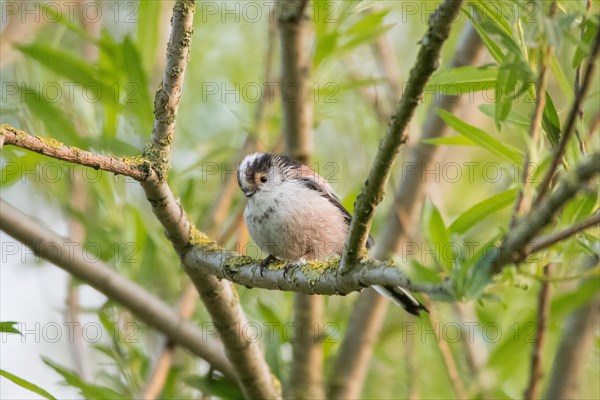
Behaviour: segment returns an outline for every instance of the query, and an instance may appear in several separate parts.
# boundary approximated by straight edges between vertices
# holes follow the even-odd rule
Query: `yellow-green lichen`
[[[220,251],[224,249],[202,232],[200,231],[192,224],[190,228],[190,244],[196,246],[201,247],[203,251],[208,252],[215,252]]]
[[[169,160],[169,148],[160,148],[160,146],[156,146],[154,143],[150,142],[144,147],[143,154],[142,158],[146,160],[150,163],[157,174],[160,180],[166,180],[170,169]]]
[[[317,282],[326,272],[337,269],[339,265],[339,258],[335,258],[327,261],[311,261],[302,266],[302,273],[306,276],[308,280],[311,285]]]
[[[258,261],[258,260],[248,256],[231,256],[226,260],[224,265],[229,268],[234,267],[239,267],[245,265],[254,263]]]
[[[37,136],[35,137],[41,141],[41,142],[50,147],[55,149],[59,149],[63,147],[63,143],[53,138],[46,138]]]

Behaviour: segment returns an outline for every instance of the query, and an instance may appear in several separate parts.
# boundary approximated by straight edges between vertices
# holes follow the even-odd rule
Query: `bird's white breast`
[[[335,255],[339,255],[342,251],[348,228],[340,210],[326,198],[317,191],[306,187],[294,181],[285,181],[273,188],[263,188],[249,198],[244,215],[248,230],[252,238],[266,255],[269,254],[284,260],[296,260],[302,258],[309,260],[323,260]]]

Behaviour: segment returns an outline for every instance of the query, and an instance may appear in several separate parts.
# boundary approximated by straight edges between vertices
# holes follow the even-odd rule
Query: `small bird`
[[[237,173],[238,183],[247,200],[244,217],[250,235],[264,253],[268,254],[261,264],[261,274],[266,266],[275,259],[293,262],[300,260],[314,260],[323,261],[342,254],[352,217],[344,207],[328,182],[322,177],[310,168],[287,156],[265,153],[255,153],[245,157],[240,164]],[[378,292],[387,297],[410,313],[418,316],[421,310],[428,310],[406,290],[398,286],[373,286]],[[374,243],[369,237],[368,249]]]

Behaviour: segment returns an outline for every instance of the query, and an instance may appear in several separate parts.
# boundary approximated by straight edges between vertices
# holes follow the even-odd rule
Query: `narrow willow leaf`
[[[476,204],[463,213],[453,221],[447,229],[451,233],[463,234],[477,224],[484,220],[488,216],[504,208],[513,203],[519,189],[510,189],[490,197]]]
[[[451,254],[445,254],[451,251],[449,235],[440,212],[434,204],[429,199],[426,200],[423,212],[423,224],[426,238],[430,247],[436,253],[436,261],[448,271],[452,266],[452,259]]]
[[[161,16],[162,2],[158,1],[139,1],[139,8],[137,17],[138,23],[135,44],[137,49],[144,49],[141,53],[142,61],[141,68],[145,71],[152,71],[156,60],[157,52],[159,48],[160,18]]]
[[[462,135],[466,137],[477,145],[488,150],[494,154],[498,155],[508,160],[518,164],[522,162],[522,154],[517,150],[509,146],[504,144],[490,136],[488,133],[461,120],[447,111],[442,109],[437,110],[439,116],[452,128]]]
[[[572,63],[572,68],[577,68],[590,53],[592,41],[595,36],[598,29],[597,23],[592,19],[588,19],[586,23],[585,30],[582,39],[579,43],[573,56]]]
[[[44,123],[49,136],[59,141],[68,143],[74,146],[83,147],[83,143],[81,137],[75,129],[72,117],[66,114],[64,109],[58,106],[56,102],[53,102],[48,99],[40,92],[28,87],[19,87],[22,97],[33,115]]]
[[[102,386],[90,384],[84,381],[78,374],[59,365],[46,358],[43,358],[43,362],[63,377],[67,384],[80,390],[82,396],[88,399],[118,399],[125,398],[125,396],[118,392],[110,388]]]
[[[561,134],[561,129],[559,117],[556,110],[550,94],[546,91],[546,104],[543,111],[542,126],[549,140],[553,147],[557,147]]]
[[[514,125],[521,128],[528,128],[530,125],[530,117],[525,114],[512,110],[511,110],[505,121]],[[491,118],[494,118],[495,114],[495,104],[483,104],[478,107],[481,112]]]
[[[424,139],[420,142],[433,145],[463,146],[477,146],[474,142],[464,136],[456,135],[451,136],[447,136],[427,139]]]
[[[493,21],[497,27],[501,29],[508,35],[512,35],[512,28],[510,23],[505,17],[502,13],[501,8],[497,6],[499,2],[495,1],[491,5],[489,1],[475,0],[471,3],[475,6],[479,14],[481,19],[485,21]]]
[[[483,293],[486,287],[490,284],[492,280],[491,268],[493,261],[498,257],[498,251],[497,246],[487,250],[484,255],[474,265],[469,268],[464,290],[464,296],[468,299],[478,299]]]
[[[494,86],[498,75],[498,67],[482,67],[467,66],[444,70],[433,74],[426,87],[426,92],[441,92],[445,95],[459,95],[467,93],[471,93],[495,87]]]
[[[502,63],[505,57],[500,47],[491,38],[486,31],[479,22],[474,15],[467,11],[463,7],[462,11],[467,15],[470,20],[483,43],[486,48],[498,64]]]
[[[6,333],[17,334],[21,334],[21,332],[13,326],[19,323],[17,322],[11,321],[8,321],[4,322],[0,322],[0,332]]]
[[[242,393],[239,391],[238,386],[225,379],[216,379],[207,377],[195,376],[190,376],[183,379],[184,383],[201,391],[205,394],[208,394],[219,398],[228,399],[239,399],[244,397]]]
[[[2,376],[16,384],[26,389],[43,397],[44,398],[52,400],[56,400],[56,398],[48,392],[40,387],[36,385],[5,370],[0,369],[0,376]]]
[[[496,90],[496,109],[495,120],[497,125],[506,120],[512,108],[515,98],[521,94],[528,86],[531,81],[531,71],[527,64],[517,59],[517,56],[510,54],[500,68],[498,75]]]
[[[97,86],[101,94],[106,94],[111,93],[111,88],[99,79],[99,71],[88,63],[80,59],[73,56],[69,53],[52,48],[48,46],[35,43],[36,44],[22,45],[16,46],[23,54],[37,61],[45,67],[60,76],[78,83],[83,87]]]

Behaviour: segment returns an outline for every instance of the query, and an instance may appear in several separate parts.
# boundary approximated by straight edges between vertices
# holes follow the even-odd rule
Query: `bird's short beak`
[[[243,192],[246,197],[248,198],[255,194],[255,191],[254,191],[247,189],[242,189]]]

